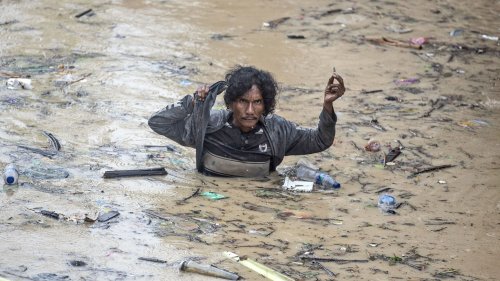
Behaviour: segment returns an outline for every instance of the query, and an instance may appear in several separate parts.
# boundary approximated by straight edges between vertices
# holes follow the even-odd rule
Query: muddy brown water
[[[368,262],[319,262],[341,280],[440,280],[496,280],[500,274],[497,261],[500,257],[499,132],[499,41],[484,39],[480,35],[499,36],[498,16],[500,5],[498,1],[415,1],[406,3],[386,1],[250,1],[0,1],[0,163],[16,163],[22,173],[19,186],[4,186],[0,194],[0,276],[14,280],[210,280],[207,276],[178,272],[177,265],[181,260],[192,259],[232,271],[251,281],[265,278],[222,256],[228,250],[257,261],[298,280],[326,280],[334,278],[318,265],[297,257],[302,255]],[[321,107],[322,90],[333,67],[343,76],[349,91],[334,104],[339,118],[335,143],[329,150],[304,157],[342,182],[341,190],[294,194],[281,190],[283,174],[302,157],[287,157],[277,173],[264,180],[224,179],[201,176],[195,172],[194,152],[153,133],[147,126],[147,117],[200,85],[221,79],[227,69],[236,64],[250,64],[273,72],[282,89],[276,113],[305,126],[314,126]],[[170,175],[142,178],[102,179],[105,170],[165,167]],[[419,37],[429,38],[422,50],[369,43],[367,39],[385,37],[404,41]],[[383,215],[376,206],[378,196],[385,191],[403,203],[395,215]],[[52,133],[61,142],[62,150],[51,158],[18,146],[22,145],[45,150],[51,148],[43,131]],[[7,89],[6,81],[12,76],[30,77],[34,89]],[[380,166],[383,153],[401,144],[405,147],[393,165]],[[197,189],[225,194],[229,198],[213,202],[201,196],[190,197]],[[118,211],[120,215],[106,222],[84,222],[110,210]],[[369,139],[377,139],[382,145],[382,152],[367,152],[362,149]],[[291,17],[273,29],[263,27],[264,22],[283,17]],[[409,177],[413,172],[439,165],[455,166]],[[40,214],[41,209],[61,214],[58,220]],[[419,78],[417,83],[397,85],[396,80]],[[76,19],[75,15],[92,8],[92,12]],[[287,35],[302,35],[304,40],[288,39]],[[141,258],[155,258],[166,263],[146,261]]]

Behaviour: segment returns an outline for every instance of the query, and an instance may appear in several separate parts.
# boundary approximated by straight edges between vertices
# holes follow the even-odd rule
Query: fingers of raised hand
[[[331,84],[333,85],[328,85],[325,90],[325,93],[330,94],[343,94],[345,91],[345,89],[343,85],[339,84]]]
[[[332,77],[333,77],[338,81],[340,85],[344,86],[344,82],[342,77],[336,73],[333,73]]]
[[[208,85],[202,85],[197,88],[197,96],[198,100],[199,100],[203,101],[207,95],[209,89]]]
[[[338,81],[340,85],[344,85],[343,79],[339,74],[335,73],[333,73],[331,77],[330,77],[328,81],[327,86],[332,85],[335,83],[335,79],[336,80]]]

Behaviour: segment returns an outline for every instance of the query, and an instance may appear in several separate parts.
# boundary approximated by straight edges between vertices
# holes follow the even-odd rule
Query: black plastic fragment
[[[117,211],[110,211],[99,215],[97,219],[98,222],[105,222],[110,220],[115,217],[119,216],[120,213]]]
[[[42,210],[41,209],[40,213],[45,216],[58,220],[60,215],[57,213],[52,211]]]
[[[77,260],[72,260],[68,262],[70,263],[69,264],[72,266],[77,267],[86,266],[87,264],[85,262]]]
[[[165,168],[152,168],[150,169],[146,169],[126,170],[106,171],[103,176],[105,178],[128,177],[139,176],[145,176],[162,175],[166,175],[168,174]]]

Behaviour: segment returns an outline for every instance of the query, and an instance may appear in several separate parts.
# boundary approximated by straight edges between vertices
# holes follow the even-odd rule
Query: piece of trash
[[[413,30],[405,27],[401,25],[393,25],[385,27],[385,29],[392,32],[401,34],[408,33],[412,32]]]
[[[289,17],[282,17],[277,19],[265,22],[262,24],[264,28],[265,27],[270,28],[272,29],[277,27],[278,25],[283,23],[289,19],[291,18]]]
[[[211,265],[203,264],[198,263],[193,261],[183,261],[180,266],[181,271],[198,273],[204,275],[216,277],[228,280],[238,280],[240,277],[236,274],[216,267]]]
[[[373,44],[380,45],[384,45],[400,47],[418,49],[422,49],[422,45],[415,45],[410,43],[410,42],[393,39],[383,37],[381,38],[371,38],[365,39],[369,42]]]
[[[149,262],[160,263],[167,263],[167,261],[165,260],[163,260],[155,258],[143,257],[139,257],[138,260],[149,261]]]
[[[71,266],[78,267],[86,266],[87,264],[85,262],[77,260],[72,260],[70,261],[69,262],[69,263]]]
[[[255,211],[266,213],[276,213],[278,210],[274,208],[263,206],[255,204],[249,202],[245,202],[242,204],[242,208],[243,207],[250,210]]]
[[[35,179],[59,179],[68,178],[70,174],[69,173],[68,171],[63,168],[49,168],[43,167],[35,166],[23,171],[23,173],[22,174]]]
[[[21,89],[25,89],[29,90],[32,89],[31,80],[32,79],[22,78],[11,78],[7,80],[6,84],[8,89],[14,90]]]
[[[30,147],[22,145],[18,145],[19,148],[21,148],[32,151],[32,152],[40,154],[49,158],[51,158],[56,155],[57,155],[57,151],[49,151],[37,148]]]
[[[119,216],[120,213],[117,211],[108,211],[110,212],[106,212],[101,214],[100,213],[97,219],[98,222],[105,222],[110,220],[114,218],[115,217]]]
[[[60,151],[61,147],[60,143],[57,139],[52,133],[46,132],[44,131],[43,133],[49,140],[54,151]]]
[[[445,184],[448,183],[444,180],[438,180],[438,183],[441,184]]]
[[[210,38],[210,39],[220,41],[225,39],[229,39],[233,37],[234,37],[234,36],[226,34],[213,34]]]
[[[54,81],[54,85],[57,87],[63,88],[70,85],[78,82],[83,81],[93,73],[87,73],[80,76],[75,77],[75,76],[71,74],[67,74]]]
[[[263,237],[267,237],[276,231],[272,228],[266,229],[261,228],[259,229],[249,229],[248,232],[249,234],[263,236]]]
[[[386,194],[384,194],[379,196],[378,204],[378,208],[383,212],[386,213],[395,214],[395,211],[394,211],[396,204],[396,200],[393,196]]]
[[[481,34],[481,38],[484,39],[488,40],[497,41],[499,40],[499,37],[497,36],[492,36],[483,34],[482,36]]]
[[[455,29],[450,32],[450,36],[454,37],[462,35],[464,32],[464,30],[462,29]]]
[[[412,38],[410,39],[410,43],[416,45],[422,45],[428,43],[428,38],[424,37],[418,37],[416,38]]]
[[[52,211],[42,210],[41,209],[40,214],[41,214],[48,217],[58,220],[60,216],[58,213]]]
[[[369,243],[369,246],[372,247],[377,247],[380,245],[377,243]]]
[[[366,145],[365,145],[364,149],[367,151],[373,152],[377,152],[380,151],[381,145],[379,141],[374,139],[370,139]]]
[[[152,168],[148,169],[145,169],[127,170],[105,171],[103,178],[110,178],[123,177],[144,176],[162,175],[166,175],[168,174],[165,168]]]
[[[462,121],[458,122],[459,125],[463,127],[474,127],[483,126],[487,126],[490,124],[487,122],[482,120],[476,119],[474,120]]]
[[[97,220],[97,216],[94,215],[94,217],[91,217],[87,214],[85,214],[85,216],[83,220],[84,222],[89,223],[93,223]]]
[[[287,38],[290,39],[305,39],[305,36],[301,35],[287,35]]]
[[[291,278],[270,268],[255,261],[247,258],[240,258],[237,254],[230,252],[224,252],[225,256],[254,271],[273,281],[295,281]]]
[[[416,78],[409,78],[407,79],[402,79],[394,80],[394,83],[399,86],[403,86],[412,84],[419,83],[420,81],[420,79]]]
[[[96,15],[95,14],[92,9],[87,9],[89,10],[86,10],[74,16],[77,18],[79,18],[85,15],[90,16]]]
[[[9,164],[5,167],[4,171],[3,176],[5,184],[10,185],[14,185],[18,183],[19,172],[15,164]]]
[[[449,168],[454,167],[456,166],[454,165],[447,164],[445,165],[435,166],[427,168],[422,169],[413,173],[408,176],[408,178],[412,178],[420,174],[425,173],[431,172],[435,171]]]
[[[388,154],[386,156],[385,154],[384,162],[386,165],[391,162],[401,154],[401,151],[399,147],[397,147],[395,148],[390,150]]]
[[[209,199],[214,200],[218,200],[228,198],[227,196],[213,192],[209,191],[201,193],[201,195]]]
[[[191,81],[187,80],[181,80],[180,83],[181,86],[189,86],[193,84]]]
[[[370,94],[374,93],[383,92],[383,90],[368,90],[362,89],[361,92],[361,94]]]
[[[325,189],[337,189],[341,187],[341,184],[338,182],[331,176],[326,172],[315,169],[308,165],[304,163],[299,161],[296,171],[297,177],[303,180],[307,181],[311,181],[321,187]]]
[[[288,178],[290,177],[285,177],[285,179],[282,187],[286,190],[292,191],[303,192],[311,192],[313,189],[314,182],[304,181],[293,181]]]

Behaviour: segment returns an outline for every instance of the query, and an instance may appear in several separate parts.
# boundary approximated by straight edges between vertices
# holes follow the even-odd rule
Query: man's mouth
[[[242,117],[242,119],[248,121],[253,121],[258,119],[255,117]]]

